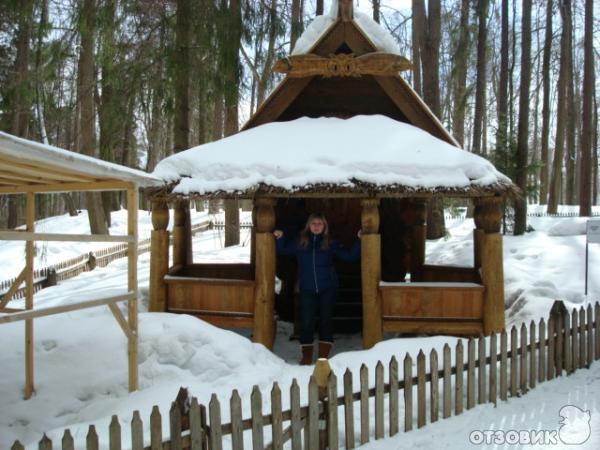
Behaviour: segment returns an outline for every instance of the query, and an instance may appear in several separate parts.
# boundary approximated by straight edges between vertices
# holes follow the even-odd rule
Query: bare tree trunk
[[[95,82],[94,69],[94,40],[96,16],[96,6],[94,0],[83,0],[80,26],[81,44],[79,67],[79,87],[81,111],[80,116],[80,152],[91,156],[95,156],[94,146],[95,124],[94,101]],[[108,234],[108,228],[101,197],[99,193],[90,192],[85,195],[91,234]]]
[[[531,2],[528,0],[523,0],[522,4],[521,65],[518,132],[517,151],[517,171],[516,184],[524,193],[523,197],[515,201],[515,214],[514,235],[520,235],[524,234],[527,224],[527,179],[528,157],[529,123],[529,101],[531,70]]]
[[[190,100],[189,96],[190,82],[190,43],[191,21],[191,0],[177,0],[175,56],[176,64],[174,80],[175,90],[174,145],[174,153],[180,152],[189,148],[190,121]]]
[[[552,38],[553,0],[547,0],[546,17],[546,27],[543,54],[542,74],[543,92],[541,146],[540,189],[540,204],[546,204],[548,197],[549,152],[550,109],[550,63],[552,44]]]
[[[323,15],[324,9],[324,1],[322,0],[316,0],[316,15]]]
[[[469,54],[470,45],[469,26],[469,0],[462,0],[461,5],[461,12],[459,28],[459,37],[453,58],[454,62],[453,93],[453,100],[452,129],[455,139],[464,147],[464,138],[465,114],[467,103],[466,83],[467,73],[467,62]]]
[[[571,26],[570,17],[571,5],[570,0],[561,0],[560,8],[563,26],[561,38],[560,72],[557,87],[557,106],[555,147],[550,184],[548,204],[548,213],[555,214],[557,211],[562,183],[562,167],[564,156],[564,151],[567,114],[567,106],[566,102],[568,74],[568,62],[571,57],[570,53],[571,49],[569,43],[571,36]]]
[[[569,57],[567,61],[566,96],[567,121],[566,122],[566,150],[565,155],[566,177],[565,203],[569,205],[576,205],[575,192],[575,176],[576,144],[575,134],[576,122],[575,100],[574,87],[573,50],[572,37],[571,33],[568,41],[569,53]],[[569,15],[569,28],[573,30],[572,21],[572,14],[570,6],[567,10]]]
[[[593,4],[592,0],[585,0],[584,61],[583,92],[581,149],[580,180],[580,195],[579,199],[580,209],[580,216],[591,216],[592,212],[592,149],[594,125],[593,120],[594,71],[593,50]]]
[[[477,8],[478,24],[477,66],[477,73],[475,99],[475,110],[473,136],[473,153],[480,154],[481,150],[483,119],[485,104],[486,76],[486,64],[487,32],[487,26],[488,0],[479,0]]]
[[[275,55],[275,48],[277,33],[277,23],[278,19],[277,14],[277,0],[271,0],[269,11],[268,34],[269,38],[267,52],[265,56],[265,64],[257,86],[257,107],[261,105],[265,99],[271,74],[271,70]]]
[[[376,23],[380,23],[380,0],[372,0],[373,12],[373,19]]]
[[[501,27],[500,72],[499,77],[497,114],[498,112],[498,126],[496,136],[496,152],[500,155],[506,155],[508,151],[508,136],[507,127],[508,105],[508,77],[509,55],[509,0],[502,0]]]
[[[413,87],[416,92],[422,96],[421,58],[421,49],[423,46],[423,42],[424,30],[426,26],[423,0],[412,0],[412,43]]]
[[[291,23],[290,49],[290,53],[294,48],[295,44],[297,40],[301,34],[302,30],[302,18],[301,13],[303,0],[292,0]]]

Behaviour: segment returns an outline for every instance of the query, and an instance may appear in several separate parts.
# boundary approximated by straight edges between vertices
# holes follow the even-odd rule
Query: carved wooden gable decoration
[[[378,51],[376,46],[353,19],[352,0],[340,0],[338,18],[314,45],[308,54],[288,56],[274,64],[273,71],[287,75],[242,128],[247,129],[270,122],[290,120],[305,116],[312,117],[324,116],[346,118],[361,114],[381,114],[416,126],[453,145],[459,146],[454,139],[416,93],[401,76],[399,72],[411,69],[411,63],[402,56]]]

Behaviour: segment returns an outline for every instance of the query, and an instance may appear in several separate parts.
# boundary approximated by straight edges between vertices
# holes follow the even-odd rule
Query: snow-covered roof
[[[2,169],[0,175],[0,188],[17,190],[23,188],[21,192],[26,191],[28,186],[36,185],[57,184],[69,182],[122,181],[137,183],[141,188],[161,183],[158,179],[148,173],[56,147],[17,137],[0,131],[0,165]]]
[[[401,192],[413,191],[438,192],[458,191],[472,194],[476,191],[489,190],[504,191],[512,189],[512,182],[485,159],[455,147],[414,126],[381,115],[363,116],[346,119],[330,118],[302,118],[287,122],[274,122],[255,127],[218,141],[202,145],[168,157],[158,164],[153,174],[173,186],[172,193],[183,195],[197,194],[204,195],[226,193],[247,194],[263,188],[271,192],[339,191],[350,192],[394,191]]]
[[[314,19],[307,27],[297,41],[292,51],[292,55],[297,55],[310,53],[312,49],[325,34],[338,18],[338,1],[333,0],[329,13],[317,16]],[[354,11],[353,16],[354,22],[370,41],[374,44],[378,51],[396,54],[399,54],[399,47],[393,36],[385,29],[368,15],[359,11]]]

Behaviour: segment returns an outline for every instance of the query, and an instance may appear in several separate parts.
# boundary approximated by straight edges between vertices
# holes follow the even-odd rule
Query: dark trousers
[[[313,343],[315,329],[318,315],[318,326],[319,340],[321,341],[333,343],[333,325],[332,321],[336,295],[336,290],[332,288],[317,292],[301,291],[300,296],[301,329],[300,338],[300,343],[304,345]]]

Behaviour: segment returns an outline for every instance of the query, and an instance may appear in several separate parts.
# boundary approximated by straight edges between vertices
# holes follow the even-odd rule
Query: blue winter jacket
[[[321,249],[322,236],[311,234],[309,242],[306,248],[300,246],[297,240],[289,240],[284,237],[280,238],[276,242],[277,253],[281,255],[295,256],[298,263],[300,290],[304,291],[317,292],[330,288],[337,288],[338,281],[333,260],[338,259],[347,262],[354,262],[359,260],[360,256],[360,242],[358,239],[350,249],[345,249],[339,245],[338,241],[331,241],[327,249]]]

